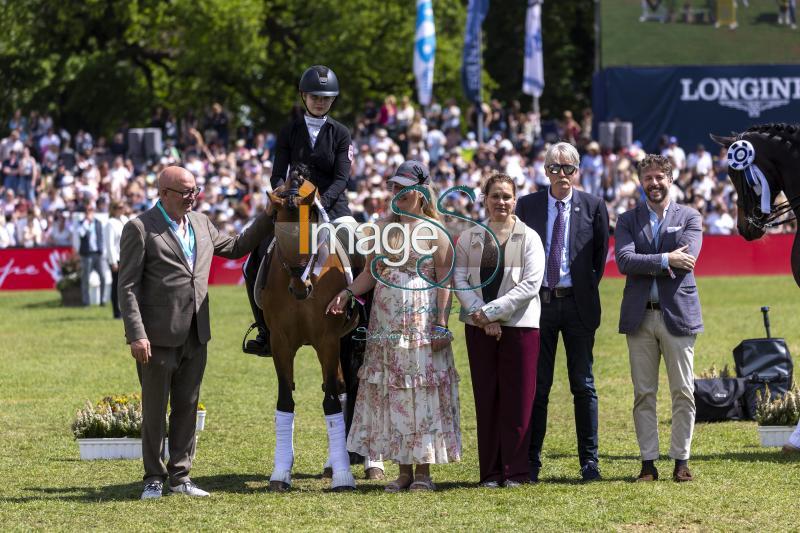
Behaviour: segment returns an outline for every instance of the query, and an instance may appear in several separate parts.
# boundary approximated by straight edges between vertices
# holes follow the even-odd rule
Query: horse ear
[[[302,198],[298,204],[299,205],[307,205],[309,206],[314,204],[315,196],[315,190],[313,194],[309,194],[307,195]]]
[[[710,134],[711,139],[716,142],[722,146],[726,148],[730,146],[736,139],[736,137],[729,137],[719,136],[714,134]]]
[[[285,203],[285,199],[271,192],[267,192],[268,196],[270,200],[270,202],[279,207],[283,207],[284,203]]]

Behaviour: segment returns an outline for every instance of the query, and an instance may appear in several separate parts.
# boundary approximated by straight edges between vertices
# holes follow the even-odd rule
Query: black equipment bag
[[[696,407],[696,422],[712,422],[730,420],[741,420],[746,418],[743,403],[748,381],[743,378],[711,378],[707,379],[694,379],[694,395]]]
[[[733,351],[737,376],[748,379],[745,395],[745,413],[749,419],[754,418],[756,410],[756,392],[760,390],[763,397],[766,387],[769,387],[772,397],[782,396],[791,388],[793,373],[793,362],[784,338],[771,338],[748,339],[741,342]]]

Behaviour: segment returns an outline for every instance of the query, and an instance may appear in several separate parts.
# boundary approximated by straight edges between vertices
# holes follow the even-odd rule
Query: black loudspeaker
[[[137,162],[141,162],[145,160],[156,160],[162,156],[163,152],[162,132],[160,128],[132,128],[128,130],[128,157]]]
[[[139,128],[132,128],[128,130],[128,145],[127,156],[135,161],[140,161],[144,159],[143,142],[143,129]]]
[[[145,128],[143,131],[143,141],[144,155],[147,159],[154,160],[159,158],[163,155],[162,132],[160,128]]]
[[[631,145],[633,141],[632,126],[632,122],[600,122],[598,125],[598,141],[603,149],[611,149],[616,150],[622,147],[627,147]]]
[[[762,338],[760,339],[748,339],[741,342],[733,351],[737,376],[747,379],[747,386],[745,394],[745,407],[748,418],[754,418],[756,410],[757,391],[761,391],[763,397],[766,392],[766,387],[769,387],[772,397],[783,396],[791,387],[793,376],[793,363],[785,340],[781,338]]]

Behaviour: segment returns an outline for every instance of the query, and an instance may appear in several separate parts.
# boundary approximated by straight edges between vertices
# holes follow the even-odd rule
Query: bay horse
[[[728,137],[711,134],[712,139],[728,149],[728,173],[737,193],[737,205],[738,209],[737,226],[739,232],[746,240],[751,241],[762,237],[767,229],[796,219],[800,214],[800,125],[776,124],[766,124],[752,127],[741,133]],[[800,287],[800,243],[796,232],[791,254],[791,266],[795,281]],[[788,200],[775,205],[775,198],[782,190]],[[785,215],[794,212],[794,218],[786,219]]]
[[[270,201],[275,205],[275,240],[264,287],[260,295],[265,321],[270,330],[272,355],[278,382],[278,395],[276,415],[276,441],[273,471],[270,480],[270,491],[287,491],[291,486],[291,469],[294,461],[293,440],[294,414],[294,357],[300,346],[311,345],[315,350],[322,369],[324,397],[323,404],[329,443],[329,459],[333,472],[331,487],[334,491],[354,490],[355,484],[346,447],[345,423],[339,396],[345,389],[340,359],[340,339],[356,327],[359,313],[335,315],[325,313],[328,302],[348,285],[344,266],[333,250],[323,259],[307,246],[310,226],[322,218],[315,205],[319,205],[317,188],[305,178],[302,168],[292,171],[284,192],[279,194],[269,193]]]

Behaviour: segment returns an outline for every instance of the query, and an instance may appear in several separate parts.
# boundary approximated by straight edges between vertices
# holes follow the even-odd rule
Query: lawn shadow
[[[757,16],[752,19],[753,25],[760,24],[778,25],[778,12],[773,12],[771,13],[761,13]]]
[[[74,322],[87,322],[92,321],[105,322],[107,318],[112,318],[110,317],[86,316],[61,316],[53,318],[41,320],[41,322],[53,323]]]
[[[469,488],[479,488],[478,483],[469,481],[440,482],[433,480],[436,487],[436,492],[443,492],[453,490]],[[361,493],[366,493],[385,492],[385,486],[392,480],[388,479],[376,483],[364,484],[366,480],[360,479],[356,479],[357,485],[356,492]],[[326,492],[331,490],[327,489]]]
[[[631,454],[625,455],[621,455],[599,454],[598,457],[602,460],[630,460],[639,461],[639,455]],[[543,455],[543,461],[550,459],[564,459],[573,458],[578,462],[578,455],[575,453],[548,453]]]
[[[55,300],[51,300],[33,303],[29,303],[22,306],[20,306],[24,309],[38,309],[57,308],[62,307],[61,300],[57,299]]]
[[[33,494],[29,496],[6,498],[0,498],[0,502],[23,503],[31,501],[52,500],[88,503],[114,501],[124,501],[138,499],[143,488],[142,480],[129,483],[97,487],[80,486],[60,487],[28,487],[23,489]],[[243,494],[262,492],[262,488],[249,486],[253,483],[259,483],[268,484],[269,477],[265,475],[245,474],[222,474],[211,476],[204,476],[192,479],[202,488],[212,492]]]
[[[7,498],[0,498],[1,502],[18,503],[24,503],[33,501],[52,500],[88,503],[95,502],[138,499],[143,487],[143,483],[138,481],[125,484],[112,485],[101,487],[74,486],[68,487],[28,487],[23,490],[31,493],[30,497],[26,496]]]
[[[601,479],[599,480],[589,482],[585,482],[578,477],[567,477],[563,476],[555,477],[550,477],[542,476],[538,479],[540,484],[586,485],[586,486],[598,484],[603,484],[604,482],[627,481],[634,479],[633,476],[624,475],[610,476],[603,474]]]
[[[725,460],[731,460],[741,462],[769,462],[790,464],[798,462],[798,458],[800,458],[797,454],[791,455],[783,453],[780,448],[776,448],[768,450],[760,447],[753,446],[748,449],[753,451],[727,452],[716,454],[705,454],[693,455],[690,460],[706,460],[710,461]]]
[[[730,460],[745,462],[767,462],[788,463],[796,461],[800,458],[800,454],[793,456],[782,453],[781,448],[767,449],[757,446],[747,446],[745,451],[697,454],[691,456],[690,461],[707,461]],[[640,460],[640,456],[635,454],[619,455],[605,454],[600,454],[601,464],[603,460],[612,461],[634,461],[638,463]],[[553,454],[548,454],[542,459],[545,462],[550,459],[578,458],[573,454],[555,453]],[[671,458],[665,454],[660,456],[659,461],[671,461]]]

